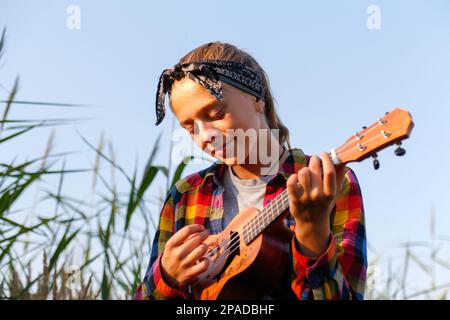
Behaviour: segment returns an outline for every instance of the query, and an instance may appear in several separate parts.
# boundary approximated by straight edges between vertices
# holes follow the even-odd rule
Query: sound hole
[[[229,244],[225,249],[223,253],[227,255],[228,256],[226,261],[221,271],[215,277],[217,280],[227,273],[225,273],[225,272],[233,260],[235,256],[241,255],[240,254],[240,240],[239,233],[235,231],[231,231],[230,234],[230,238],[231,240]]]

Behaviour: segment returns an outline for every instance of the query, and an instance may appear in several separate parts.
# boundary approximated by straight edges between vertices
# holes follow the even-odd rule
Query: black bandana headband
[[[192,80],[201,85],[211,93],[217,100],[223,100],[221,80],[222,81],[240,89],[256,97],[258,102],[259,98],[264,101],[264,88],[260,76],[251,68],[244,64],[237,62],[225,60],[201,60],[182,64],[178,63],[172,68],[164,70],[159,78],[158,87],[156,95],[156,114],[157,120],[155,124],[159,125],[162,121],[165,115],[165,96],[167,92],[170,94],[172,85],[175,80],[179,80],[187,76]]]

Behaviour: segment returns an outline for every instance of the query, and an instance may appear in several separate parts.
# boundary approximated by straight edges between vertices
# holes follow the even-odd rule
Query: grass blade
[[[58,244],[58,245],[55,251],[50,260],[49,265],[49,270],[50,270],[56,265],[57,259],[58,259],[60,255],[75,237],[81,229],[81,228],[78,229],[72,233],[73,234],[68,235],[70,230],[71,225],[69,223],[63,236]]]
[[[11,106],[16,94],[18,90],[19,82],[19,77],[16,77],[14,85],[12,90],[7,101],[6,102],[6,107],[3,116],[2,120],[5,121],[7,118]],[[2,132],[4,127],[4,122],[3,122],[1,123],[0,124],[0,136]]]
[[[194,156],[186,156],[182,161],[177,167],[168,190],[167,189],[167,193],[175,184],[180,179],[183,172],[188,163],[194,159]]]

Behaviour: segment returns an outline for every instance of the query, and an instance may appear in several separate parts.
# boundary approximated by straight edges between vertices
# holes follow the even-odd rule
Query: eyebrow
[[[199,113],[203,112],[208,109],[214,107],[218,104],[220,104],[220,101],[216,100],[213,100],[213,101],[207,104],[201,108],[198,112]],[[191,120],[189,119],[188,119],[181,122],[180,123],[181,126],[187,125],[185,124]]]

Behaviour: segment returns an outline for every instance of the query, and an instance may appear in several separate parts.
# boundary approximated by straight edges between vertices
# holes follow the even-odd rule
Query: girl
[[[161,212],[159,225],[154,239],[150,261],[146,274],[135,295],[135,299],[192,299],[190,284],[208,269],[209,260],[205,256],[209,248],[204,242],[208,235],[220,233],[242,209],[251,207],[262,209],[287,187],[290,215],[285,221],[292,231],[288,241],[290,262],[277,286],[269,288],[259,299],[362,299],[365,287],[367,261],[363,203],[358,183],[353,171],[343,165],[335,166],[328,153],[310,157],[290,146],[288,129],[282,124],[277,114],[266,73],[249,54],[227,43],[215,42],[200,46],[184,56],[174,68],[166,69],[161,75],[156,98],[157,125],[164,117],[164,97],[167,91],[170,98],[170,107],[182,127],[186,129],[195,143],[204,151],[218,159],[216,163],[177,182],[168,194]],[[237,132],[253,131],[258,134],[252,144],[246,135],[243,141],[237,142]],[[269,165],[261,155],[261,146],[277,156]]]

